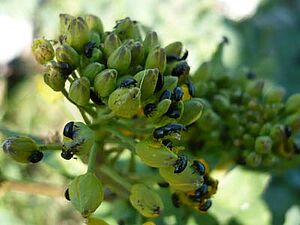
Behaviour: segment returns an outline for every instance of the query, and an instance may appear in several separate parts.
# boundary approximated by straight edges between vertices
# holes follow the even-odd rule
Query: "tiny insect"
[[[57,65],[56,66],[61,73],[67,78],[67,76],[71,74],[73,71],[73,69],[68,63],[64,62],[57,62]]]
[[[173,62],[171,61],[175,61],[186,60],[188,56],[188,50],[186,50],[184,54],[181,58],[176,55],[172,54],[173,55],[168,55],[166,56],[167,62],[168,63]]]
[[[159,206],[155,206],[152,208],[153,214],[155,214],[159,215],[160,213],[160,207]]]
[[[91,58],[92,56],[93,49],[95,48],[96,44],[96,42],[94,41],[90,41],[85,45],[84,49],[84,53],[87,58]]]
[[[188,64],[185,60],[180,61],[172,70],[171,73],[172,76],[176,76],[179,77],[185,74],[189,74],[188,73],[190,69],[190,66]]]
[[[173,100],[177,102],[181,100],[183,96],[183,91],[181,87],[175,87],[173,91],[172,97],[172,101]]]
[[[92,89],[90,91],[90,97],[93,102],[98,105],[103,105],[104,103],[102,101]]]
[[[129,78],[124,80],[119,84],[118,88],[127,88],[133,86],[134,86],[138,83],[137,82],[136,80],[132,78]]]
[[[169,183],[165,182],[158,182],[159,187],[164,188],[165,188],[169,187]]]
[[[158,77],[156,85],[154,92],[155,93],[161,90],[164,84],[164,79],[163,74],[159,72],[158,75]]]
[[[209,199],[204,202],[204,203],[199,206],[199,210],[205,212],[212,206],[212,201]]]
[[[288,139],[292,134],[292,130],[290,126],[285,126],[284,129],[285,135]]]
[[[181,113],[178,107],[177,106],[173,106],[171,105],[168,110],[166,114],[164,114],[170,118],[172,118],[176,119],[180,117],[180,113]]]
[[[208,192],[208,188],[207,184],[203,184],[202,186],[195,191],[194,200],[197,201],[201,201],[201,200]]]
[[[178,194],[174,193],[172,193],[171,198],[173,204],[175,208],[179,208],[180,206],[180,200]]]
[[[162,142],[163,145],[170,149],[172,149],[173,146],[171,141],[168,139],[164,139]]]
[[[167,135],[169,135],[173,133],[179,133],[181,131],[187,131],[187,127],[181,124],[174,123],[170,123],[162,127],[158,128],[155,129],[153,133],[153,137],[157,139],[160,139]]]
[[[39,151],[34,151],[28,158],[28,160],[32,163],[36,163],[42,160],[43,156],[43,153]]]
[[[181,173],[187,166],[188,160],[186,155],[182,154],[178,156],[180,157],[176,160],[176,161],[174,165],[174,173]]]
[[[61,152],[61,157],[67,160],[68,160],[72,159],[74,155],[73,152],[72,152],[68,150],[64,151]]]
[[[199,161],[198,160],[194,160],[192,166],[195,170],[196,171],[197,171],[200,176],[201,176],[205,175],[206,171],[206,169],[204,165],[205,164],[203,164]]]
[[[172,92],[169,90],[165,90],[161,95],[159,101],[161,101],[165,99],[171,99],[172,95]]]
[[[144,115],[147,117],[151,116],[151,113],[155,110],[156,110],[157,107],[156,104],[152,103],[147,104],[144,108]]]
[[[193,83],[189,77],[187,80],[187,83],[188,91],[191,97],[195,97],[195,88],[193,84]]]
[[[64,136],[69,138],[72,139],[73,139],[74,131],[74,122],[72,121],[70,122],[68,122],[65,126],[63,130],[63,134]]]
[[[64,194],[66,200],[70,201],[69,190],[70,189],[66,189],[65,193]]]

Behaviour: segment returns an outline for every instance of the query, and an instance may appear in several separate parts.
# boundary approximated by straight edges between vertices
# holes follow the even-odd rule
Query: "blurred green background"
[[[225,50],[225,64],[232,69],[246,68],[255,71],[259,77],[263,77],[285,87],[289,94],[300,91],[300,0],[172,0],[145,0],[141,1],[125,0],[110,1],[106,0],[93,1],[71,0],[60,1],[56,0],[0,0],[0,140],[14,132],[29,134],[47,141],[56,140],[64,124],[70,120],[80,119],[78,112],[58,94],[53,92],[43,84],[41,69],[33,60],[30,50],[31,41],[35,37],[44,36],[50,39],[56,37],[58,29],[58,13],[80,14],[91,13],[99,16],[103,21],[106,30],[112,29],[115,21],[128,16],[157,31],[163,45],[179,40],[183,42],[189,51],[189,63],[193,72],[203,62],[209,59],[223,35],[230,39],[230,44]],[[219,191],[214,200],[214,205],[209,214],[200,214],[193,217],[188,224],[265,225],[300,225],[300,167],[295,167],[285,171],[267,173],[250,171],[237,167],[226,174],[216,174],[220,180]],[[19,165],[0,154],[0,193],[0,225],[49,225],[58,224],[62,225],[83,224],[81,218],[62,196],[52,197],[61,192],[72,177],[83,172],[85,167],[79,161],[65,162],[59,158],[59,154],[47,155],[44,163],[36,165]],[[120,205],[116,211],[111,203],[104,203],[95,214],[112,224],[122,224],[122,219],[130,217],[132,209],[123,203],[113,202]],[[24,187],[28,182],[43,185],[55,193],[50,196],[38,195],[12,191],[12,187],[5,185],[5,180],[14,181]],[[166,212],[162,224],[175,224],[173,212]]]

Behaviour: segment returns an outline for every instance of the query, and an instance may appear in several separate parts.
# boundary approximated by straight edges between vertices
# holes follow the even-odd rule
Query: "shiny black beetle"
[[[118,88],[127,88],[133,86],[134,86],[138,83],[137,82],[136,80],[132,78],[129,78],[124,80],[119,84]]]
[[[178,156],[178,158],[175,163],[174,166],[175,170],[174,168],[174,173],[180,173],[187,167],[188,161],[187,156],[183,154],[182,154]]]

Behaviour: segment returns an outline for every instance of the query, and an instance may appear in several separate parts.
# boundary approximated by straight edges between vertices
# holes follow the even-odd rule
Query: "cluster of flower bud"
[[[203,99],[205,103],[205,109],[201,118],[192,129],[188,142],[191,147],[198,146],[199,151],[194,149],[192,153],[197,154],[213,152],[222,152],[228,155],[237,163],[246,165],[253,168],[269,168],[279,162],[281,157],[289,159],[294,155],[300,153],[299,148],[295,140],[295,135],[300,127],[300,117],[299,110],[300,94],[295,94],[286,99],[284,89],[264,80],[257,78],[253,72],[234,74],[230,75],[222,63],[222,54],[223,48],[227,41],[225,38],[210,61],[202,64],[195,73],[193,77],[195,88],[195,95]]]

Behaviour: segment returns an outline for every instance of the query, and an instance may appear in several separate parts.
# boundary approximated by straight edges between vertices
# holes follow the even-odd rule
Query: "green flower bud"
[[[159,195],[144,184],[134,184],[131,189],[131,193],[129,197],[130,202],[135,209],[143,216],[149,218],[159,217],[164,207],[163,203]]]
[[[113,52],[109,57],[107,63],[108,68],[115,69],[117,70],[119,74],[123,74],[126,73],[130,65],[131,61],[131,55],[130,48],[129,50],[126,46],[122,45]]]
[[[161,101],[157,104],[156,110],[155,110],[151,113],[151,117],[148,118],[152,121],[152,122],[156,124],[160,122],[161,122],[162,116],[164,116],[166,114],[172,103],[172,100],[168,99],[165,99]]]
[[[271,138],[268,136],[260,136],[256,138],[255,143],[255,151],[261,154],[271,153],[269,152],[271,152],[273,143]]]
[[[96,32],[96,33],[100,35],[100,37],[102,37],[104,32],[104,30],[102,22],[100,18],[94,15],[89,14],[91,15],[85,15],[85,20],[90,31]]]
[[[159,73],[158,69],[149,69],[141,71],[134,76],[134,79],[138,82],[137,85],[141,90],[141,100],[143,101],[147,99],[152,96],[153,96],[154,90],[155,92],[156,85],[158,78]]]
[[[137,114],[140,108],[140,89],[135,87],[133,88],[121,88],[117,89],[113,92],[110,94],[108,102],[108,107],[118,116],[126,118],[130,118]]]
[[[136,144],[136,153],[146,165],[157,168],[164,167],[166,167],[174,165],[174,164],[178,158],[176,154],[170,150],[160,142],[147,139],[149,140],[143,140]]]
[[[142,63],[144,59],[144,47],[142,43],[138,41],[136,43],[135,41],[131,47],[131,66],[136,66],[140,64],[142,64]]]
[[[88,43],[89,39],[89,29],[87,24],[85,20],[81,17],[77,17],[71,21],[69,27],[68,26],[67,43],[70,45],[78,52],[83,52],[83,50],[86,44]]]
[[[28,137],[22,136],[18,136],[14,137],[10,137],[5,140],[2,145],[2,146],[4,153],[8,155],[16,161],[22,163],[28,163],[32,160],[30,160],[33,153],[38,152],[38,147],[34,140]]]
[[[194,191],[202,186],[203,182],[203,177],[199,175],[191,165],[189,162],[188,165],[181,173],[174,173],[174,167],[163,167],[159,168],[159,172],[162,177],[167,181],[174,190],[181,191],[185,192]]]
[[[246,88],[246,93],[250,94],[252,96],[261,96],[263,91],[264,85],[264,81],[260,80],[255,80],[257,81],[249,82]]]
[[[179,121],[179,123],[185,125],[189,125],[197,121],[200,117],[202,113],[203,109],[203,101],[199,98],[192,98],[191,100],[185,101],[183,102],[184,106],[184,110],[182,115]]]
[[[90,82],[93,83],[96,76],[98,74],[105,69],[105,65],[101,64],[97,62],[93,62],[95,63],[92,63],[87,66],[83,69],[81,73],[82,75],[83,76],[89,79]]]
[[[268,91],[265,96],[265,99],[267,103],[280,103],[283,99],[286,93],[285,89],[281,87],[273,87],[272,89],[268,90]]]
[[[166,55],[170,56],[174,56],[178,58],[182,57],[181,56],[182,50],[183,50],[183,46],[182,42],[177,42],[179,41],[171,43],[165,47]]]
[[[96,43],[95,46],[98,47],[99,47],[101,42],[101,38],[99,34],[95,32],[91,31],[93,32],[90,32],[90,41],[92,41]]]
[[[146,60],[145,65],[145,69],[158,68],[161,73],[162,73],[165,71],[166,65],[166,54],[164,49],[159,47],[152,49],[149,53]]]
[[[213,107],[216,111],[221,113],[222,114],[226,113],[230,108],[230,102],[229,100],[226,96],[222,95],[215,95],[213,101]]]
[[[80,68],[84,68],[88,66],[90,64],[95,62],[99,62],[104,63],[102,59],[103,59],[103,54],[101,50],[97,48],[94,48],[92,51],[92,53],[91,58],[87,58],[85,55],[81,55]]]
[[[285,110],[287,111],[285,112],[291,113],[298,112],[300,108],[300,93],[299,93],[291,95],[287,100]]]
[[[114,32],[115,33],[119,36],[122,41],[128,39],[141,40],[141,36],[140,31],[135,21],[134,23],[129,17],[125,17],[127,18],[118,21],[115,27]]]
[[[246,157],[246,163],[248,166],[256,168],[260,166],[262,162],[262,156],[259,154],[255,152],[250,152]]]
[[[94,89],[98,96],[103,97],[107,97],[113,92],[116,87],[117,83],[116,84],[117,78],[117,71],[113,69],[107,69],[96,75],[94,82]]]
[[[164,84],[162,89],[158,92],[157,92],[156,96],[159,98],[162,93],[167,90],[173,90],[176,86],[177,88],[178,82],[178,78],[174,76],[164,76]]]
[[[104,197],[102,184],[98,178],[92,173],[88,173],[79,176],[74,179],[71,183],[69,187],[69,193],[71,202],[74,207],[81,213],[84,218],[89,217],[91,213],[92,213],[99,207],[102,202]]]
[[[145,50],[145,55],[146,55],[153,49],[158,46],[159,46],[159,42],[157,33],[153,31],[147,33],[143,43]]]
[[[70,86],[69,93],[69,98],[78,105],[82,106],[87,104],[89,102],[90,94],[90,83],[87,77],[82,77],[73,81]]]
[[[283,143],[286,138],[284,128],[284,126],[279,124],[274,125],[271,129],[270,133],[270,137],[271,137],[274,143],[274,145],[278,146],[279,145]]]
[[[43,38],[39,38],[41,39],[36,39],[33,41],[32,48],[32,52],[36,60],[39,64],[45,64],[54,58],[54,50],[50,42],[47,40]]]
[[[65,76],[53,65],[49,65],[48,67],[47,65],[46,71],[44,74],[44,82],[55,91],[62,91],[64,88],[66,80]]]
[[[69,45],[68,44],[64,44],[60,46],[56,49],[56,58],[58,62],[64,62],[69,64],[72,68],[76,68],[79,66],[80,58],[79,54]]]
[[[113,52],[118,48],[120,47],[122,43],[118,36],[114,33],[113,32],[111,33],[105,38],[104,45],[104,53],[106,58],[108,58],[112,53]]]
[[[291,115],[286,118],[286,124],[291,127],[293,132],[298,131],[300,128],[300,112],[296,112],[298,113],[295,113]]]
[[[72,20],[76,18],[75,17],[68,14],[59,14],[60,24],[60,33],[62,34],[66,34],[68,32],[68,28]]]

